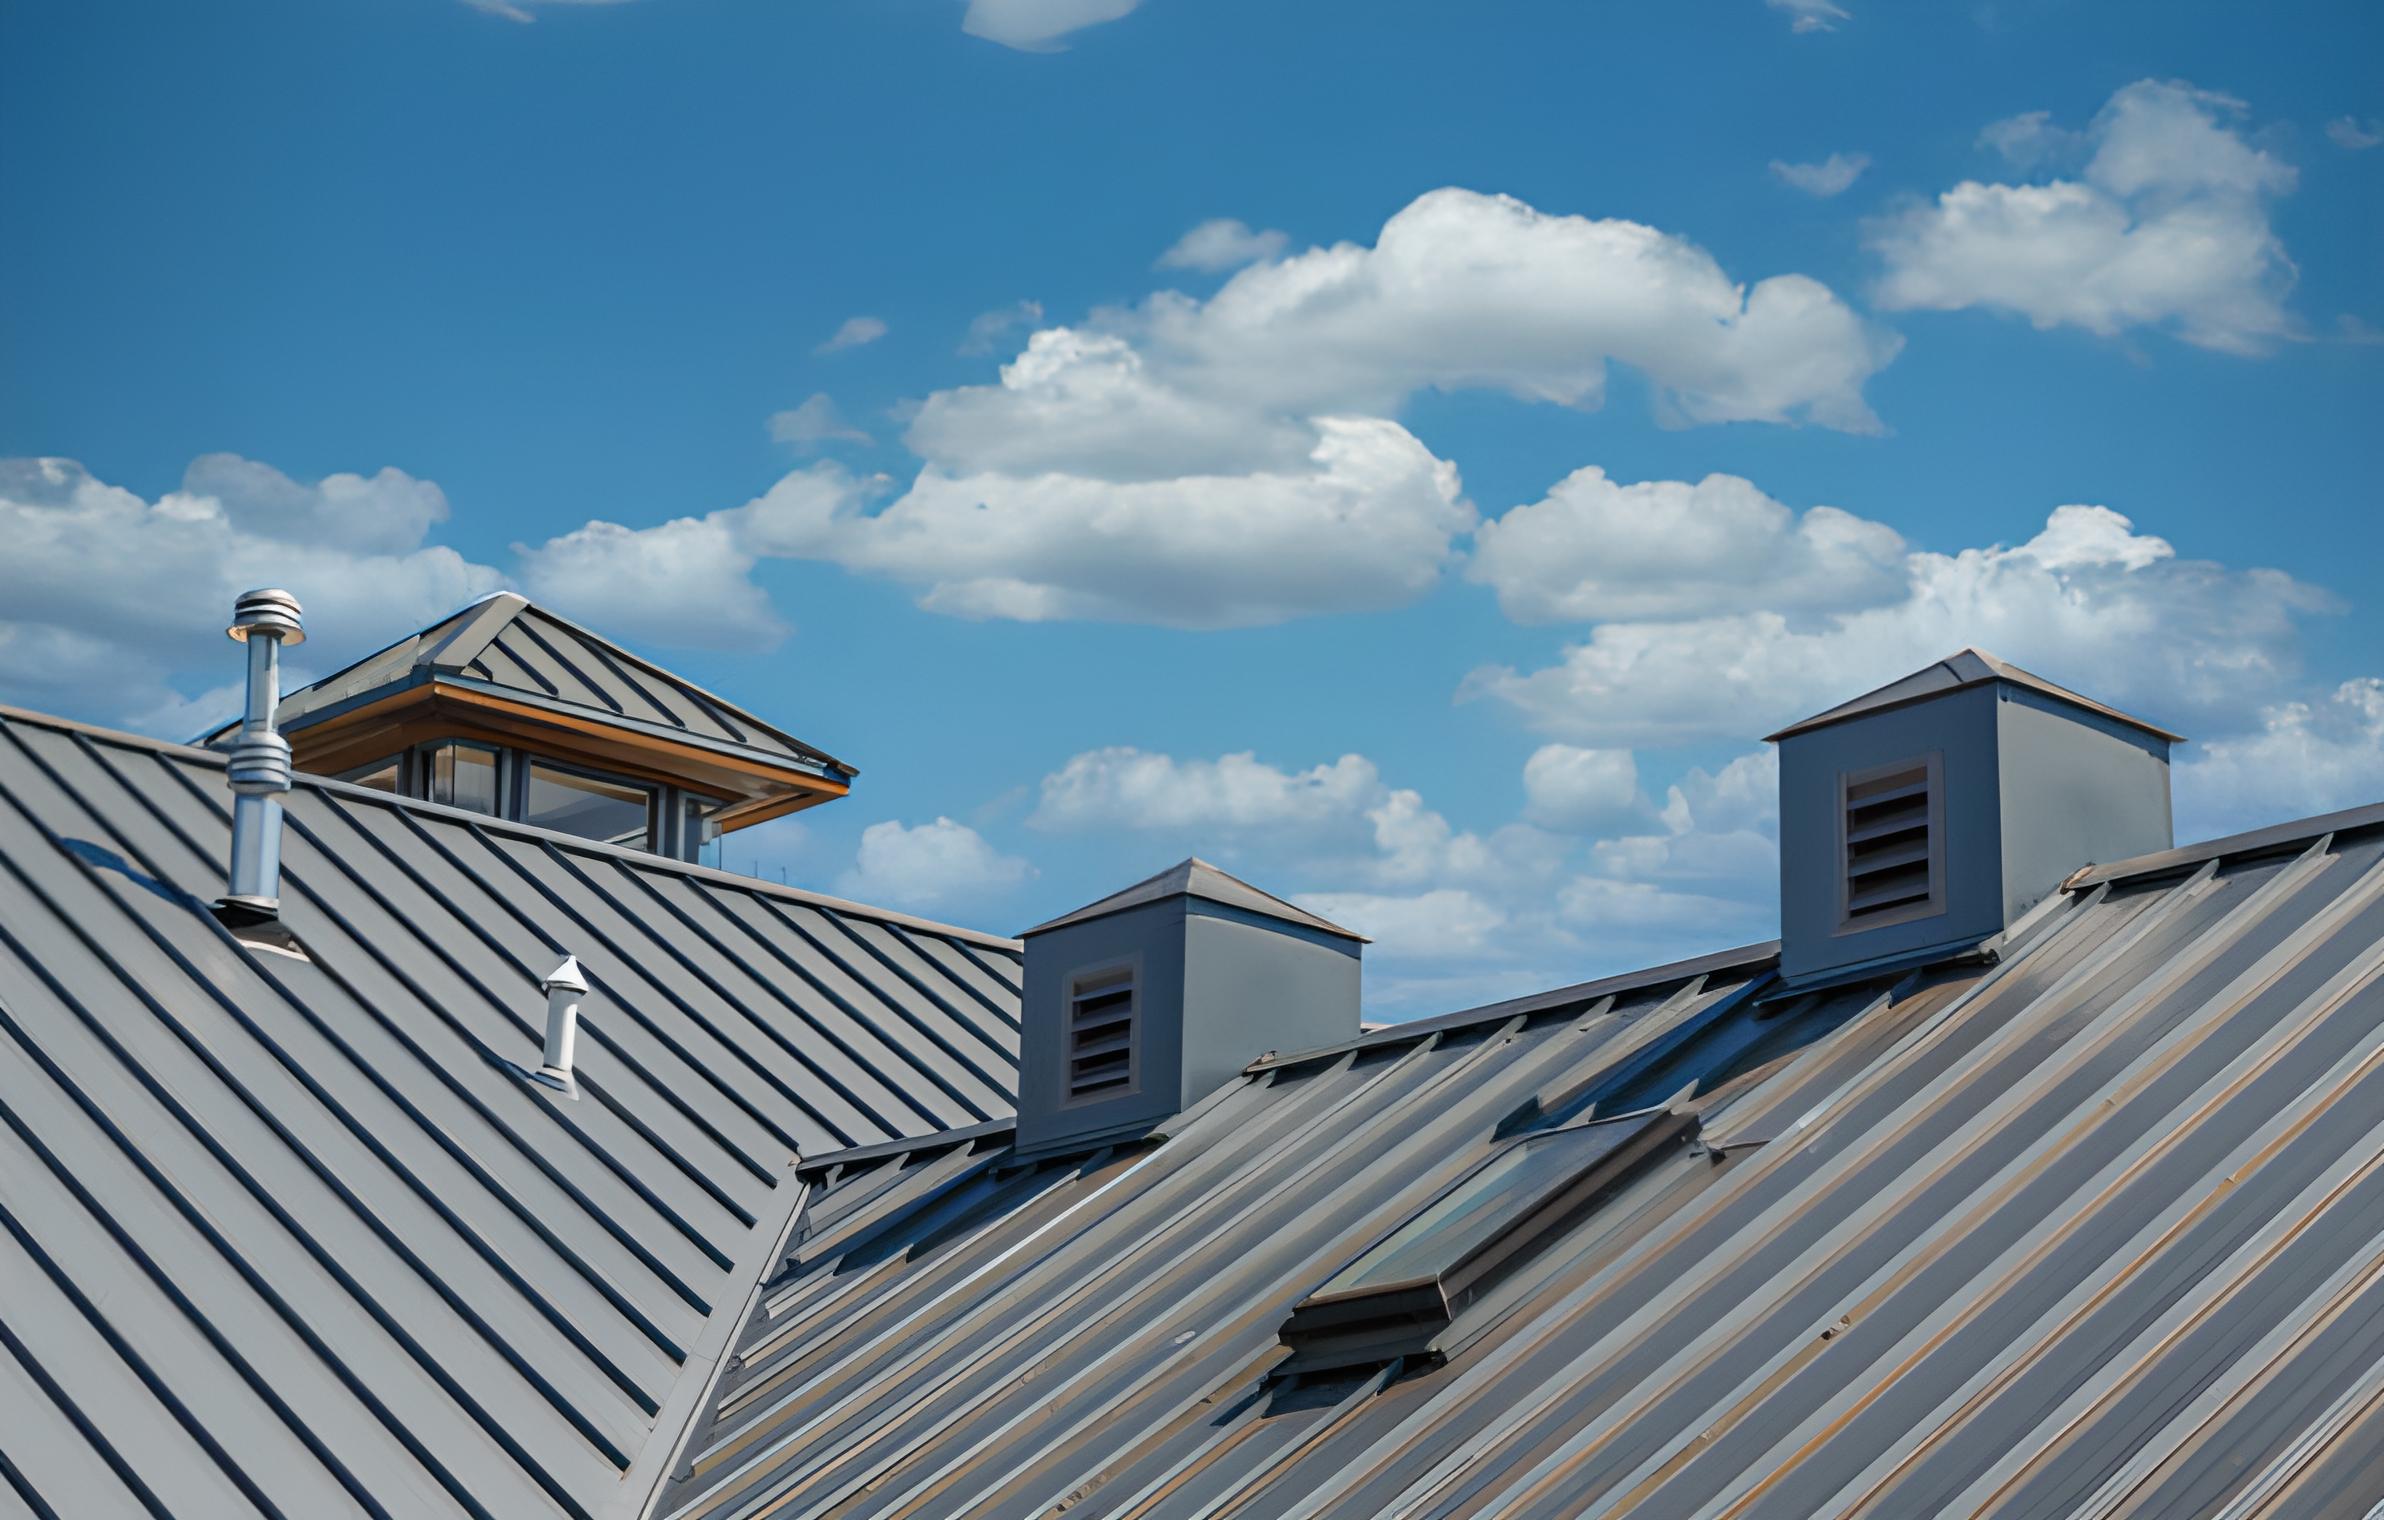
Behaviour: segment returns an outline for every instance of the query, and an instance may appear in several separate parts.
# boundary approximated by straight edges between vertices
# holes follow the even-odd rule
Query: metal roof
[[[205,907],[222,889],[230,803],[221,756],[0,708],[0,1490],[37,1514],[617,1516],[641,1514],[798,1209],[797,1156],[1005,1118],[1015,1090],[1018,943],[303,775],[286,799],[282,914],[306,958],[247,949]],[[507,1066],[536,1066],[545,1012],[538,981],[566,954],[586,968],[575,1101],[517,1079]]]
[[[2384,1485],[2384,830],[2368,824],[2060,893],[2016,932],[2001,961],[1780,998],[1765,961],[1744,956],[1452,1019],[1254,1068],[1144,1145],[1014,1164],[1002,1137],[982,1132],[806,1166],[819,1183],[792,1266],[764,1290],[667,1510],[681,1516],[1399,1517],[1753,1516],[2363,1516]],[[1446,1362],[1306,1380],[1272,1375],[1289,1309],[1521,1129],[1653,1104],[1698,1111],[1704,1144],[1641,1175],[1481,1304],[1489,1329]]]
[[[1024,931],[1031,935],[1112,915],[1151,903],[1177,897],[1194,897],[1316,930],[1341,938],[1367,943],[1365,938],[1238,879],[1195,856],[1098,901]]]
[[[527,699],[537,705],[584,713],[624,725],[793,760],[851,777],[855,770],[721,698],[513,592],[491,595],[324,679],[284,695],[277,710],[277,725],[289,732],[432,679]],[[238,729],[237,720],[211,731],[202,742],[212,742]]]
[[[2185,742],[2185,737],[2082,695],[1975,648],[1967,648],[1921,670],[1768,735],[1766,743],[1868,714],[1906,705],[1967,687],[1997,681],[2021,687],[2124,724],[2172,743]]]

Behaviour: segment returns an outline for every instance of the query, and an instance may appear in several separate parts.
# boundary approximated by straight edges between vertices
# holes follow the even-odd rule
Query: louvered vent
[[[1136,1028],[1136,987],[1131,967],[1083,976],[1071,981],[1067,1010],[1067,1059],[1066,1100],[1071,1102],[1119,1096],[1133,1089]]]
[[[1843,928],[1859,929],[1926,916],[1942,909],[1943,867],[1941,848],[1942,818],[1937,759],[1933,757],[1846,775],[1843,791]]]

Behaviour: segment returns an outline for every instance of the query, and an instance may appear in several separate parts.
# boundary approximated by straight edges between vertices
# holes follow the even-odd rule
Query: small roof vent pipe
[[[530,1080],[574,1097],[578,1096],[573,1067],[580,1002],[589,990],[576,958],[569,956],[540,983],[549,1001],[541,1068],[525,1074]]]
[[[266,919],[278,916],[282,810],[279,798],[292,788],[291,744],[274,727],[280,692],[280,648],[303,641],[300,603],[284,589],[249,590],[238,598],[228,637],[247,646],[246,707],[242,726],[230,753],[226,779],[236,795],[229,867],[229,892],[220,904],[236,913]]]

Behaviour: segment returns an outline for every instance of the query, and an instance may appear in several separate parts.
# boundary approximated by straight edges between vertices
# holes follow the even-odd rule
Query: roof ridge
[[[338,795],[437,819],[467,819],[476,827],[632,861],[642,867],[726,884],[856,917],[953,938],[1015,954],[1024,948],[1018,939],[813,891],[514,821],[465,811],[302,771],[293,774],[293,787],[333,791]],[[18,722],[62,732],[79,734],[122,747],[194,761],[220,771],[229,763],[227,753],[201,745],[166,740],[0,702],[0,723]]]

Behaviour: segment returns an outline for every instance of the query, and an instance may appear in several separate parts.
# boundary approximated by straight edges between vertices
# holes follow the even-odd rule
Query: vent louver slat
[[[1133,1049],[1135,1033],[1135,988],[1129,973],[1075,985],[1070,994],[1068,1016],[1066,1094],[1069,1101],[1115,1095],[1130,1089],[1133,1081]]]
[[[1850,929],[1894,917],[1900,919],[1929,907],[1935,898],[1938,869],[1932,767],[1924,762],[1847,783],[1844,793],[1844,921]]]

